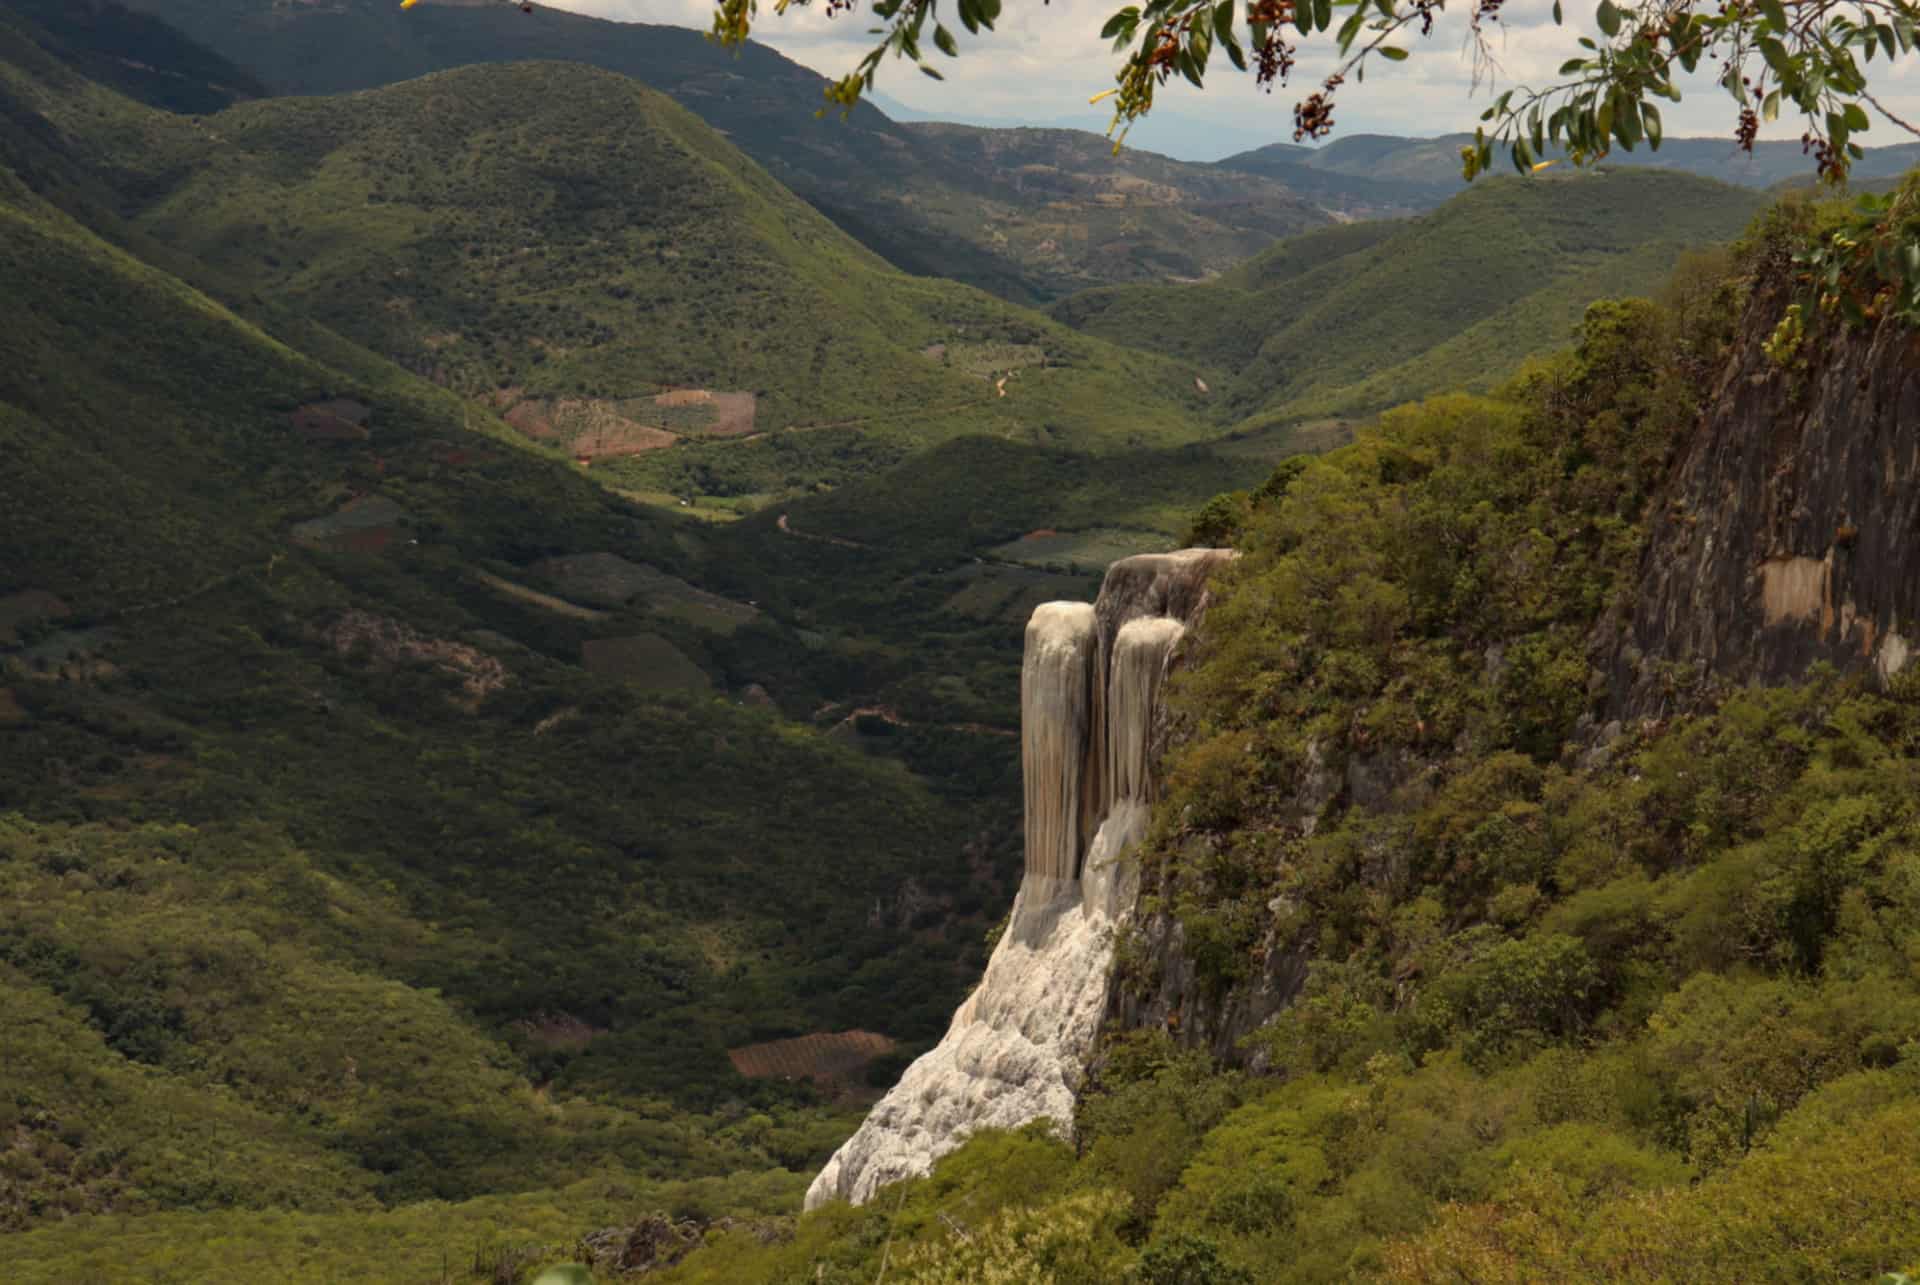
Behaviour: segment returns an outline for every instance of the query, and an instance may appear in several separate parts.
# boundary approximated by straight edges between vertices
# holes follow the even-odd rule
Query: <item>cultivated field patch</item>
[[[821,1033],[745,1046],[727,1051],[730,1061],[741,1075],[753,1078],[812,1079],[823,1082],[854,1083],[872,1060],[893,1050],[896,1042],[883,1035],[861,1029],[834,1033]]]
[[[558,614],[584,620],[604,620],[608,613],[579,605],[484,571],[474,571],[476,578],[489,587],[504,595]]]
[[[630,561],[612,553],[598,552],[549,558],[530,565],[528,573],[567,598],[612,609],[635,604],[659,613],[674,616],[716,633],[730,633],[759,614],[756,608],[702,590],[651,565]]]
[[[1216,454],[1236,458],[1245,458],[1275,462],[1295,454],[1320,454],[1347,444],[1353,438],[1353,420],[1331,418],[1262,428],[1210,444]]]
[[[293,541],[305,547],[335,552],[378,552],[389,546],[399,535],[410,514],[392,498],[369,493],[347,501],[332,514],[295,524],[290,532]]]
[[[649,691],[709,691],[712,681],[702,669],[665,638],[655,634],[640,634],[631,636],[588,641],[582,645],[582,665],[591,672],[620,679]]]
[[[1088,576],[1052,572],[1037,568],[975,562],[951,572],[947,578],[959,587],[942,605],[942,612],[978,621],[1002,621],[1022,627],[1034,608],[1043,602],[1067,599],[1084,600],[1090,598],[1093,587]]]
[[[991,556],[1024,565],[1082,571],[1100,571],[1119,559],[1141,553],[1168,551],[1176,544],[1165,532],[1132,529],[1100,527],[1077,531],[1040,530],[988,550]]]
[[[740,437],[754,432],[758,397],[753,392],[683,389],[631,398],[530,398],[520,388],[506,388],[491,394],[490,402],[508,424],[529,437],[554,444],[585,462],[629,456],[669,447],[684,438]]]

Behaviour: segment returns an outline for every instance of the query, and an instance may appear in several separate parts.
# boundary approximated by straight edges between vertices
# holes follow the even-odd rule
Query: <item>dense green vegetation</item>
[[[719,696],[658,697],[578,668],[584,643],[649,633],[674,637],[730,693],[752,680],[751,649],[806,651],[789,625],[716,612],[706,627],[681,598],[646,596],[567,616],[490,587],[536,580],[540,560],[588,551],[697,574],[701,531],[623,502],[566,466],[513,446],[508,428],[309,323],[290,327],[301,353],[177,279],[114,249],[0,171],[0,275],[18,312],[0,335],[0,494],[8,553],[0,568],[0,786],[8,918],[0,943],[0,1012],[6,1013],[0,1213],[9,1231],[74,1214],[296,1205],[317,1212],[552,1187],[599,1168],[625,1182],[814,1166],[849,1123],[809,1088],[740,1080],[722,1051],[754,1039],[866,1025],[910,1041],[937,1033],[980,956],[980,931],[1000,910],[993,875],[1017,859],[972,798],[934,790],[899,766]],[[301,545],[288,531],[355,498],[381,500],[396,516],[358,551]],[[300,432],[290,412],[332,396],[371,407],[369,437],[316,438]]]
[[[1581,302],[1663,272],[1680,246],[1716,239],[1745,199],[1674,175],[1492,184],[1417,224],[1332,227],[1279,245],[1207,287],[1077,296],[1060,315],[1171,353],[1136,355],[952,284],[904,279],[829,227],[687,114],[617,77],[540,65],[449,74],[341,100],[249,103],[197,120],[138,107],[96,80],[124,14],[50,34],[12,9],[0,22],[0,548],[0,1222],[11,1280],[512,1280],[560,1262],[669,1267],[660,1280],[780,1282],[1855,1279],[1920,1267],[1911,1137],[1920,1125],[1920,686],[1875,690],[1828,675],[1610,737],[1593,727],[1587,639],[1631,584],[1646,508],[1733,334],[1751,263],[1812,226],[1802,210],[1776,216],[1741,257],[1694,253],[1656,301]],[[1150,913],[1176,923],[1205,987],[1224,994],[1277,958],[1306,976],[1300,999],[1222,1068],[1155,1031],[1115,1035],[1066,1145],[1042,1129],[987,1135],[867,1207],[793,1216],[802,1188],[866,1100],[939,1031],[980,964],[1017,870],[1019,626],[1037,601],[1091,595],[1104,558],[1185,539],[1242,548],[1174,694],[1178,730],[1147,862]],[[624,416],[663,384],[754,391],[772,433],[576,464],[495,415],[502,381],[532,399],[599,398]],[[725,1054],[750,1042],[847,1027],[886,1032],[901,1048],[834,1089],[741,1077]],[[1478,387],[1386,412],[1343,448],[1271,468],[1271,456],[1344,433],[1338,416],[1465,381]],[[1505,359],[1579,316],[1578,344],[1499,382]],[[1144,936],[1121,943],[1126,985],[1158,984]],[[1209,413],[1249,431],[1233,444],[1192,445]],[[725,524],[662,511],[692,497],[727,502]],[[705,412],[671,404],[662,422],[695,433]],[[766,310],[802,321],[747,343]]]
[[[1268,424],[1375,412],[1411,399],[1457,388],[1485,390],[1507,377],[1522,358],[1562,346],[1587,304],[1596,299],[1654,290],[1686,247],[1722,243],[1736,234],[1760,204],[1750,192],[1679,174],[1629,170],[1555,178],[1490,180],[1387,236],[1363,227],[1324,230],[1276,246],[1214,284],[1114,288],[1072,297],[1055,305],[1053,315],[1092,334],[1178,353],[1218,373],[1212,415],[1244,432]]]
[[[1748,283],[1736,272],[1716,290],[1676,282],[1669,306],[1630,300],[1590,308],[1576,350],[1534,364],[1490,399],[1453,395],[1393,411],[1346,449],[1281,467],[1265,487],[1211,504],[1202,525],[1242,547],[1174,697],[1183,724],[1146,861],[1149,912],[1174,918],[1205,986],[1247,985],[1271,953],[1306,971],[1303,994],[1241,1050],[1258,1072],[1225,1071],[1153,1030],[1117,1035],[1078,1116],[1072,1149],[1036,1131],[978,1137],[923,1180],[800,1220],[793,1242],[770,1249],[730,1232],[668,1279],[864,1280],[882,1265],[903,1280],[1139,1281],[1872,1279],[1920,1265],[1910,1133],[1920,1115],[1920,816],[1912,802],[1920,746],[1920,686],[1905,678],[1885,692],[1816,672],[1800,687],[1738,693],[1721,706],[1595,740],[1585,647],[1592,624],[1631,584],[1647,504],[1733,333]],[[1762,263],[1810,224],[1795,213],[1766,223],[1736,263]],[[1121,948],[1124,985],[1153,990],[1160,961],[1141,940]],[[1741,342],[1765,338],[1771,318],[1753,318]]]

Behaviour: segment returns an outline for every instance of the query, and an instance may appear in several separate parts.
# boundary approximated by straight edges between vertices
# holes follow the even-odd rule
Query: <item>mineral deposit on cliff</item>
[[[921,1174],[977,1128],[1013,1128],[1042,1117],[1066,1123],[1109,1000],[1114,931],[1132,911],[1138,880],[1126,857],[1144,831],[1153,794],[1151,751],[1161,685],[1182,636],[1205,608],[1207,577],[1231,552],[1197,549],[1125,559],[1111,567],[1095,604],[1049,603],[1037,608],[1028,626],[1022,680],[1026,871],[1007,926],[976,991],[956,1013],[943,1042],[916,1062],[818,1176],[806,1196],[809,1209],[836,1198],[861,1203],[887,1182]]]

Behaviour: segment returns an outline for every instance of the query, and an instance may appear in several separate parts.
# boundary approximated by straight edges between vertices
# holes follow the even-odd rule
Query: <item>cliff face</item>
[[[1144,832],[1154,791],[1150,768],[1160,689],[1182,636],[1205,609],[1207,577],[1231,552],[1198,549],[1125,559],[1110,568],[1096,603],[1044,603],[1028,623],[1022,681],[1026,872],[1005,930],[978,988],[960,1009],[939,1046],[915,1062],[816,1178],[805,1201],[810,1208],[837,1198],[863,1202],[885,1183],[920,1174],[979,1127],[1013,1128],[1043,1117],[1065,1124],[1110,1001],[1114,931],[1130,915],[1138,890],[1137,873],[1125,859]]]
[[[1783,289],[1760,288],[1749,305],[1741,337],[1654,515],[1634,597],[1596,637],[1596,653],[1608,683],[1607,718],[1665,717],[1731,685],[1791,681],[1822,660],[1844,670],[1872,669],[1883,681],[1904,667],[1920,631],[1920,577],[1913,575],[1911,558],[1920,521],[1920,335],[1891,319],[1871,329],[1835,329],[1817,348],[1781,365],[1768,357],[1762,346],[1788,304]]]

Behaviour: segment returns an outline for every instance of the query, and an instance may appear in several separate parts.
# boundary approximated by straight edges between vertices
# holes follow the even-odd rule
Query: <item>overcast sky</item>
[[[1110,87],[1119,60],[1097,34],[1104,20],[1125,0],[1006,0],[997,31],[971,39],[949,18],[963,46],[958,60],[933,54],[947,79],[934,82],[903,61],[887,60],[877,81],[883,111],[890,101],[935,118],[994,124],[1070,124],[1103,131],[1111,112],[1087,104],[1090,96]],[[1424,136],[1471,130],[1489,95],[1486,85],[1475,91],[1473,61],[1466,47],[1464,17],[1443,16],[1430,39],[1409,42],[1415,56],[1398,65],[1373,66],[1365,83],[1343,86],[1337,100],[1337,133],[1371,132]],[[1162,126],[1135,132],[1132,143],[1202,161],[1268,142],[1290,140],[1292,104],[1328,72],[1332,59],[1317,51],[1301,59],[1291,86],[1263,94],[1221,57],[1204,93],[1176,79],[1163,93],[1155,114],[1167,117]],[[822,0],[775,17],[771,0],[762,0],[756,38],[825,76],[836,77],[851,69],[871,42],[865,12],[827,19]],[[1490,26],[1497,67],[1493,92],[1522,83],[1546,84],[1562,61],[1578,53],[1579,26],[1552,26],[1547,0],[1509,0],[1505,21]],[[543,0],[560,8],[616,20],[709,27],[711,0]],[[1735,106],[1715,85],[1698,76],[1679,104],[1661,104],[1667,134],[1731,137]],[[1876,95],[1910,120],[1920,115],[1920,77],[1910,56],[1894,68],[1872,64]],[[1912,141],[1878,118],[1865,144]],[[1784,117],[1764,137],[1798,138],[1800,127]],[[1581,0],[1570,0],[1567,15],[1585,7]]]

